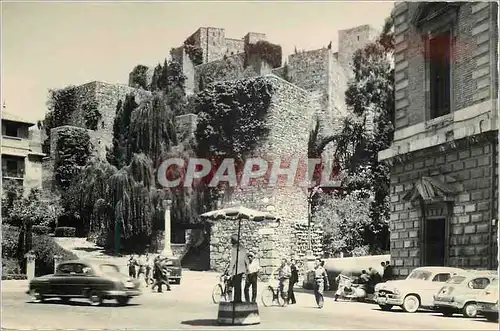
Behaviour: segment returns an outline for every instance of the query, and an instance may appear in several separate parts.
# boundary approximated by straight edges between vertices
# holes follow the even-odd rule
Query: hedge
[[[51,228],[47,226],[42,226],[36,225],[35,227],[34,225],[32,229],[34,234],[42,235],[46,235],[50,233],[51,233]]]
[[[79,258],[74,254],[64,249],[57,244],[52,237],[45,235],[41,235],[33,234],[33,245],[32,247],[36,255],[35,270],[35,275],[39,276],[53,273],[54,269],[54,261],[53,257],[56,255],[61,255],[63,260],[71,260]],[[3,276],[8,276],[22,272],[21,268],[17,268],[16,264],[20,265],[16,258],[16,254],[19,232],[18,228],[6,225],[2,225],[2,272]]]
[[[75,237],[76,235],[76,228],[74,227],[57,227],[55,230],[55,237]]]

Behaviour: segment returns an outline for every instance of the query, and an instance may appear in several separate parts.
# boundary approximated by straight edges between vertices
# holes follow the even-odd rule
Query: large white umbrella
[[[236,266],[235,274],[239,273],[237,269],[238,266],[240,242],[241,226],[241,220],[248,220],[258,222],[277,222],[279,227],[279,218],[278,218],[270,213],[247,208],[242,206],[234,207],[226,208],[208,212],[200,215],[201,218],[207,220],[222,220],[220,219],[238,220],[238,238],[236,258]],[[235,307],[233,303],[233,325],[235,318]]]

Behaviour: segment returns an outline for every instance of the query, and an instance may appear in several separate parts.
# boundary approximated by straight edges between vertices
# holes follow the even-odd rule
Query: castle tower
[[[351,70],[352,58],[354,54],[357,50],[362,48],[368,44],[376,40],[380,32],[369,25],[363,25],[349,29],[341,30],[338,31],[338,61],[342,67],[346,70],[350,77],[352,73]]]

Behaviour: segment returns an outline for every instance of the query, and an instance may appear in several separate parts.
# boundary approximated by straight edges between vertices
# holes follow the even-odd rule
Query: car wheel
[[[175,279],[174,282],[174,284],[179,285],[180,285],[181,281],[181,279]]]
[[[34,303],[42,303],[44,301],[44,297],[37,291],[35,290],[31,290],[30,293],[31,301]]]
[[[66,304],[70,302],[70,298],[66,297],[61,297],[60,300],[64,303]]]
[[[116,300],[118,304],[124,306],[122,305],[127,305],[129,303],[130,299],[130,297],[117,297]]]
[[[463,308],[463,315],[468,318],[475,318],[477,314],[477,305],[474,303],[467,303]]]
[[[89,295],[89,301],[91,306],[99,306],[101,305],[103,300],[100,294],[94,291],[92,291]]]
[[[402,307],[405,312],[411,313],[415,313],[418,309],[420,305],[420,301],[417,296],[413,295],[407,295],[404,300],[403,303]]]
[[[488,321],[493,322],[498,322],[499,318],[499,317],[498,313],[483,313],[484,317],[485,316]]]
[[[392,309],[393,305],[389,305],[385,304],[387,305],[380,305],[378,306],[382,309],[380,310],[386,311],[390,311]]]

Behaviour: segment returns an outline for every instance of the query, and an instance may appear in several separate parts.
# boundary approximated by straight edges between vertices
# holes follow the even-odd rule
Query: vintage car
[[[476,297],[497,277],[497,271],[470,271],[465,273],[456,275],[450,278],[438,292],[434,296],[434,309],[440,312],[445,316],[452,316],[453,314],[460,313],[466,317],[473,318],[477,315]]]
[[[169,271],[169,281],[173,282],[175,284],[180,284],[181,282],[182,274],[182,270],[181,263],[180,259],[172,258],[171,258],[166,262],[168,273]]]
[[[498,278],[495,278],[477,298],[477,307],[478,315],[483,316],[489,321],[498,322],[499,316],[499,307],[500,309],[499,300],[499,283]]]
[[[169,281],[170,283],[179,284],[181,283],[182,275],[182,268],[180,259],[176,258],[168,257],[160,257],[165,261],[165,265],[168,273]],[[151,273],[151,277],[148,281],[150,285],[154,284],[153,273]]]
[[[40,302],[50,298],[59,298],[64,301],[68,301],[72,298],[84,298],[88,299],[91,305],[96,306],[100,305],[104,299],[114,299],[121,305],[126,305],[132,297],[140,295],[141,293],[139,281],[120,273],[119,267],[113,264],[77,260],[62,262],[57,268],[55,274],[51,274],[37,277],[30,281],[28,293],[34,302]]]
[[[448,267],[421,267],[415,269],[403,280],[395,280],[377,284],[375,287],[375,292],[374,299],[382,310],[390,310],[394,306],[400,306],[404,311],[412,313],[416,312],[420,308],[433,308],[433,296],[443,285],[446,281],[456,274],[463,273],[464,269]]]

